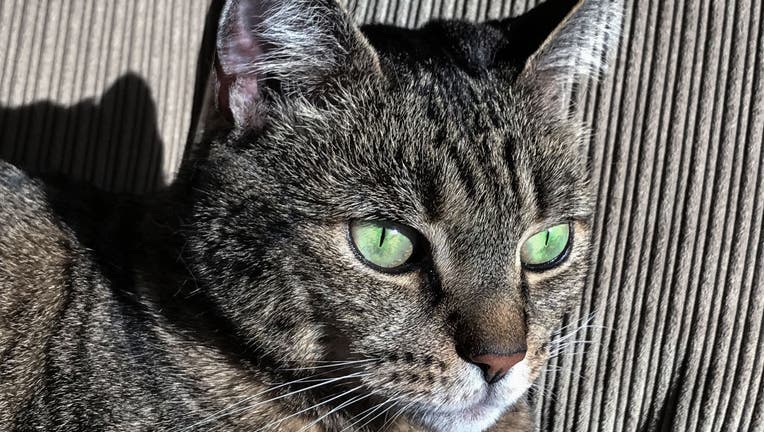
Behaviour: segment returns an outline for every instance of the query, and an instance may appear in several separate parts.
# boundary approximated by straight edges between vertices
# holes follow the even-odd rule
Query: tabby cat
[[[91,197],[71,196],[0,161],[0,430],[225,431],[337,431],[404,430],[431,431],[532,430],[526,394],[550,356],[550,340],[566,310],[577,301],[587,273],[592,211],[584,129],[570,118],[566,95],[577,78],[600,75],[606,46],[617,42],[618,2],[550,0],[522,16],[476,24],[459,21],[435,21],[415,30],[376,25],[358,28],[334,0],[231,0],[224,5],[218,30],[214,80],[217,109],[232,125],[184,169],[181,182],[149,203],[125,201],[112,205]]]

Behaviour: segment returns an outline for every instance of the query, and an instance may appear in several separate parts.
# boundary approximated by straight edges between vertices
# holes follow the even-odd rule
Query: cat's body
[[[200,424],[192,430],[249,430],[265,418],[287,417],[288,403],[263,404],[204,424],[203,420],[228,406],[246,399],[245,407],[276,397],[280,392],[268,392],[270,383],[280,378],[259,369],[266,366],[239,354],[247,350],[221,332],[229,330],[204,301],[193,296],[194,284],[174,252],[179,250],[172,228],[159,221],[140,204],[124,203],[113,209],[102,206],[98,199],[73,200],[0,160],[0,221],[0,285],[3,294],[0,303],[0,344],[4,361],[0,366],[0,424],[3,430],[170,430]],[[283,422],[280,430],[295,430],[308,423],[307,416]]]
[[[434,23],[418,31],[369,26],[363,36],[333,2],[232,1],[224,9],[218,46],[217,102],[234,123],[233,131],[211,144],[209,155],[186,173],[186,182],[151,205],[125,204],[114,211],[82,213],[73,201],[0,161],[0,428],[12,430],[373,430],[388,426],[402,430],[468,431],[489,428],[504,413],[502,430],[529,430],[531,426],[523,396],[547,360],[550,339],[566,309],[574,303],[586,275],[590,205],[582,130],[561,113],[558,90],[572,42],[587,31],[574,28],[597,11],[613,12],[612,4],[581,10],[575,1],[542,7],[525,19],[477,25],[455,22]],[[354,221],[383,221],[411,234],[414,253],[391,272],[367,261],[354,236]],[[530,235],[556,224],[570,227],[569,247],[547,266],[526,266],[518,251]],[[512,42],[521,33],[529,40]]]

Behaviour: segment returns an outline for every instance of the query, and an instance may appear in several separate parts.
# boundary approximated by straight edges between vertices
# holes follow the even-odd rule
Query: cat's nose
[[[489,384],[494,384],[503,378],[512,367],[524,359],[526,352],[524,349],[507,355],[503,354],[486,354],[470,356],[470,361],[483,369],[485,381]]]
[[[511,296],[498,296],[490,301],[474,301],[462,307],[453,313],[455,326],[454,341],[457,354],[463,359],[478,366],[483,370],[485,381],[491,384],[498,382],[514,366],[525,358],[528,335],[524,306],[518,299]]]

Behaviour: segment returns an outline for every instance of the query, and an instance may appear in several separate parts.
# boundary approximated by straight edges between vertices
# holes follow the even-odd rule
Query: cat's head
[[[216,83],[218,107],[231,118],[234,131],[211,147],[209,158],[198,169],[186,256],[195,278],[242,339],[256,351],[263,364],[283,369],[315,367],[325,361],[355,361],[347,370],[362,387],[337,402],[367,393],[400,409],[416,421],[439,430],[478,430],[487,426],[526,392],[548,358],[550,336],[566,310],[577,301],[587,273],[592,208],[583,128],[569,119],[564,94],[575,77],[599,73],[604,41],[616,44],[614,6],[606,2],[550,1],[522,17],[479,24],[451,21],[435,22],[413,31],[372,25],[361,32],[333,0],[237,0],[225,5],[217,42]]]

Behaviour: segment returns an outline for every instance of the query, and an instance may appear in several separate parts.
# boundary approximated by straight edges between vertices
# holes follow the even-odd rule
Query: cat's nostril
[[[470,361],[483,369],[485,381],[489,384],[493,384],[501,380],[512,367],[524,359],[526,352],[523,350],[509,355],[489,354],[470,356]]]

